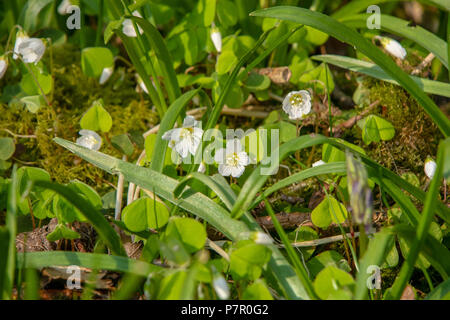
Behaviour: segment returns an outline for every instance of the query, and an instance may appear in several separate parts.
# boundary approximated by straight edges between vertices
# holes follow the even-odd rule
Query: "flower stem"
[[[48,99],[43,90],[35,74],[32,69],[28,64],[24,62],[25,65],[27,69],[30,73],[31,74],[34,81],[38,87],[41,93],[41,95],[44,99],[47,105],[47,106],[51,106],[51,104]]]

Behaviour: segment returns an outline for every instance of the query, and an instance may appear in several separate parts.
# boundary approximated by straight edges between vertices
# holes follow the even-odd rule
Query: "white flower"
[[[199,167],[197,171],[201,173],[205,173],[206,171],[206,166],[204,162],[202,161],[199,166]]]
[[[86,130],[84,129],[85,130],[80,130],[79,133],[81,136],[76,140],[76,144],[87,148],[93,150],[98,151],[100,148],[102,144],[102,138],[95,132],[90,130]]]
[[[45,45],[41,39],[35,38],[30,38],[22,41],[18,48],[18,52],[22,59],[26,63],[33,63],[37,64],[41,59],[45,52]]]
[[[129,37],[137,37],[136,31],[134,27],[133,21],[130,19],[125,19],[122,24],[123,26],[122,30],[125,35]],[[138,11],[134,11],[132,14],[134,16],[142,18],[142,17]],[[144,33],[143,32],[143,30],[137,25],[140,34]]]
[[[222,48],[222,37],[220,32],[218,28],[214,27],[211,30],[211,39],[217,51],[220,53]]]
[[[218,274],[219,275],[214,276],[212,284],[213,284],[213,287],[216,292],[219,299],[224,300],[228,299],[230,295],[230,290],[228,285],[225,279],[222,275]]]
[[[3,78],[3,77],[6,72],[8,65],[8,61],[6,57],[4,56],[0,56],[0,79]]]
[[[136,74],[136,78],[139,86],[141,90],[142,90],[146,93],[148,94],[149,93],[147,88],[141,77],[138,75],[140,74]],[[138,88],[135,89],[138,90]]]
[[[436,162],[431,159],[432,158],[427,158],[425,162],[424,169],[424,171],[426,175],[429,179],[432,179],[435,173],[437,166]]]
[[[189,154],[195,155],[196,151],[200,144],[202,139],[203,131],[200,127],[201,123],[200,121],[196,121],[194,117],[188,115],[184,120],[182,128],[176,128],[165,132],[162,138],[169,141],[169,147],[173,149],[174,148],[179,155],[183,158],[187,157]]]
[[[114,68],[112,67],[107,67],[109,68],[104,68],[100,77],[99,81],[100,85],[102,85],[107,82],[113,73],[114,72]]]
[[[304,90],[296,91],[291,92],[287,95],[283,101],[283,105],[282,107],[285,112],[289,115],[289,119],[294,120],[301,119],[311,111],[311,97],[308,91]]]
[[[219,173],[223,176],[232,176],[236,178],[241,176],[245,170],[245,166],[249,164],[249,158],[246,152],[242,151],[242,147],[240,142],[238,139],[235,139],[227,141],[225,149],[223,148],[216,151],[214,158],[219,165],[218,169]]]
[[[400,43],[393,39],[391,39],[387,37],[381,37],[377,36],[376,38],[379,39],[384,49],[392,55],[402,60],[406,57],[407,53],[405,49]]]
[[[70,0],[62,0],[60,4],[57,9],[57,10],[60,15],[64,15],[68,13],[68,9],[70,8],[72,4],[71,4]]]
[[[319,166],[325,164],[327,163],[322,160],[320,160],[315,162],[312,164],[312,168],[313,167]]]
[[[21,30],[19,31],[18,31],[16,35],[16,39],[13,51],[13,59],[15,59],[16,60],[19,56],[19,47],[22,43],[24,40],[29,39],[29,38],[25,32]]]
[[[258,232],[260,231],[253,233],[252,239],[253,239],[255,243],[259,244],[266,245],[272,244],[272,238],[267,234],[263,232]]]

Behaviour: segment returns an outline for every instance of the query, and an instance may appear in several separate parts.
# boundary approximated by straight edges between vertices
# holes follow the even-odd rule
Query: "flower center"
[[[301,94],[294,94],[290,97],[289,101],[291,105],[291,106],[296,108],[301,107],[301,106],[303,102],[303,98]]]
[[[229,166],[237,166],[239,161],[239,158],[236,152],[234,152],[232,153],[227,155],[226,158],[226,164]]]
[[[192,128],[183,128],[180,133],[180,137],[181,139],[185,138],[189,138],[193,135],[194,129]]]

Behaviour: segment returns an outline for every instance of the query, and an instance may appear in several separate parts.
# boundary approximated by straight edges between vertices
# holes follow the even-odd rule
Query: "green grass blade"
[[[14,281],[16,261],[16,245],[17,223],[17,203],[18,201],[17,196],[17,192],[18,184],[16,172],[17,172],[17,165],[14,165],[12,172],[10,185],[9,186],[7,204],[6,223],[6,227],[9,236],[7,254],[6,259],[3,263],[5,264],[5,269],[3,283],[3,290],[0,292],[2,300],[9,300],[11,297]]]
[[[354,299],[359,300],[367,299],[367,280],[370,275],[367,271],[369,267],[373,265],[378,266],[382,264],[385,258],[388,253],[390,246],[394,240],[393,235],[383,230],[375,235],[370,241],[367,249],[359,264],[359,271],[356,278],[356,285],[354,295]]]
[[[333,14],[332,13],[332,17],[339,20],[350,15],[364,11],[370,6],[388,2],[393,2],[397,0],[354,0],[349,2],[344,6]],[[433,4],[445,10],[450,11],[450,3],[446,0],[420,0],[418,1],[427,4]]]
[[[445,41],[436,35],[419,26],[409,26],[410,22],[399,18],[387,15],[381,15],[380,21],[382,30],[386,31],[411,40],[415,42],[435,55],[445,66],[448,70],[447,45]],[[355,28],[360,28],[367,29],[367,20],[370,14],[358,14],[360,15],[355,15],[343,17],[340,21],[350,27]]]
[[[151,80],[151,78],[141,60],[141,57],[145,55],[139,48],[135,39],[128,37],[119,30],[115,30],[115,33],[119,36],[122,41],[127,52],[136,70],[140,76],[148,91],[148,95],[149,95],[157,110],[160,117],[162,118],[165,112],[165,110],[162,104],[154,86]]]
[[[425,300],[448,300],[450,297],[450,278],[440,284],[432,291],[425,297]]]
[[[291,7],[281,6],[260,10],[252,13],[250,15],[291,21],[307,25],[330,35],[343,42],[348,43],[371,59],[413,96],[430,116],[446,137],[450,135],[450,121],[437,106],[401,68],[397,66],[395,62],[372,43],[368,41],[357,32],[332,18],[320,13],[297,7]]]
[[[430,188],[427,194],[422,213],[416,232],[416,238],[412,243],[406,262],[403,264],[399,274],[395,281],[389,294],[394,299],[399,299],[412,274],[416,260],[417,260],[418,256],[428,234],[428,231],[432,221],[436,207],[440,186],[442,182],[445,149],[450,143],[450,139],[441,142],[438,149],[437,160],[437,167],[434,175],[431,181]]]
[[[233,217],[240,217],[246,211],[253,202],[257,194],[261,189],[269,176],[260,174],[262,167],[260,164],[250,175],[244,184],[231,212]],[[339,139],[328,138],[321,135],[305,135],[288,141],[279,147],[279,161],[283,160],[290,154],[302,149],[315,145],[327,143],[342,150],[349,148],[345,144],[341,143]],[[418,188],[413,186],[405,180],[389,170],[381,166],[365,155],[352,150],[351,151],[358,154],[367,167],[376,173],[371,175],[377,178],[380,176],[389,179],[399,188],[403,189],[412,195],[420,201],[424,202],[425,198],[425,193]],[[450,209],[445,206],[442,202],[438,201],[437,213],[445,222],[450,223]]]
[[[9,250],[9,245],[10,237],[9,230],[5,226],[1,226],[0,229],[0,296],[2,299],[6,299],[10,294],[6,294],[11,291],[9,291],[7,266]],[[8,286],[8,288],[5,287]]]
[[[345,162],[335,162],[333,163],[326,164],[311,168],[306,169],[300,172],[294,174],[277,182],[271,186],[266,189],[261,195],[256,198],[250,206],[252,208],[261,202],[265,198],[269,196],[273,193],[294,183],[299,182],[308,178],[320,175],[327,174],[346,173],[346,166]]]
[[[60,266],[68,266],[75,265],[91,269],[98,269],[130,273],[146,277],[149,273],[163,270],[161,267],[139,260],[119,256],[115,256],[104,254],[89,253],[58,251],[53,251],[51,252],[38,252],[22,253],[18,254],[18,263],[20,264],[24,263],[24,268],[31,268],[40,269],[45,267]]]
[[[179,116],[184,110],[186,106],[198,92],[201,89],[195,89],[185,93],[174,101],[164,116],[160,124],[160,128],[159,128],[154,149],[152,161],[151,166],[152,169],[158,172],[162,172],[165,158],[168,141],[162,139],[163,134],[167,131],[173,129],[176,121]]]
[[[79,210],[90,222],[114,254],[119,255],[126,256],[126,253],[121,243],[120,237],[118,235],[105,218],[92,204],[66,186],[46,181],[34,181],[34,185],[37,186],[52,190],[64,197],[69,202]]]
[[[182,179],[176,187],[174,191],[174,197],[178,198],[182,197],[182,193],[185,188],[191,181],[195,180],[199,181],[213,191],[222,201],[230,211],[234,203],[235,199],[224,187],[211,177],[199,172],[192,172]]]
[[[303,264],[300,260],[298,255],[295,251],[290,242],[288,238],[276,216],[269,202],[265,198],[264,200],[267,211],[273,222],[275,229],[277,232],[285,247],[285,249],[298,275],[310,297],[314,299],[318,299],[318,298],[314,290],[313,285]]]
[[[145,19],[133,16],[130,16],[130,20],[131,19],[141,26],[144,32],[142,36],[146,37],[149,43],[151,48],[158,59],[158,63],[162,73],[161,75],[163,78],[170,102],[172,103],[181,95],[181,91],[177,80],[171,56],[165,44],[164,40],[158,30],[149,22]]]
[[[230,218],[229,212],[206,196],[191,189],[185,190],[182,198],[178,199],[174,197],[173,192],[178,184],[178,181],[148,168],[140,167],[96,151],[90,150],[63,139],[55,137],[54,141],[77,155],[85,160],[106,171],[113,174],[123,174],[125,179],[143,188],[154,191],[158,196],[191,213],[206,221],[230,239],[234,240],[238,239],[240,235],[245,234],[256,228],[254,220],[249,222],[251,229],[244,223]],[[269,264],[269,270],[289,299],[307,299],[308,297],[302,284],[296,276],[295,272],[278,249],[272,246],[272,255]]]
[[[318,56],[313,56],[312,59],[329,63],[342,68],[357,72],[385,81],[398,85],[401,85],[382,69],[373,63],[348,57],[336,55],[320,55]],[[410,76],[413,81],[424,91],[427,93],[448,97],[450,97],[450,84],[443,82],[431,80],[414,76]]]

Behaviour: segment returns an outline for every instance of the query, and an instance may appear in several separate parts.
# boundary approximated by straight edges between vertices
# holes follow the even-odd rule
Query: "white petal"
[[[114,69],[111,67],[107,68],[104,68],[100,77],[99,81],[100,85],[101,85],[107,82],[113,73]]]
[[[22,56],[23,61],[26,63],[38,63],[41,59],[45,52],[45,46],[42,40],[37,38],[28,38],[30,39],[26,39],[19,45],[18,49],[18,53]]]
[[[241,151],[242,150],[242,146],[239,139],[228,139],[226,143],[226,153],[228,154],[236,152],[236,153]]]
[[[214,289],[216,292],[219,299],[224,300],[228,299],[230,295],[230,292],[229,287],[226,281],[222,275],[214,277],[213,281],[213,285]]]
[[[225,148],[224,150],[223,148],[216,151],[214,157],[215,162],[219,164],[224,164],[225,162]],[[220,166],[219,167],[220,169]]]
[[[240,177],[243,173],[245,171],[245,167],[241,165],[238,165],[234,167],[230,167],[231,169],[231,175],[236,178]]]
[[[195,117],[187,115],[189,116],[186,116],[186,117],[183,122],[183,127],[186,128],[190,127],[194,127],[194,126],[196,123]]]
[[[312,167],[320,166],[321,165],[326,164],[323,160],[319,160],[315,162],[312,164]]]
[[[430,159],[426,160],[424,168],[425,173],[429,179],[432,179],[435,173],[437,166],[436,162]]]
[[[175,149],[180,155],[183,158],[187,157],[187,156],[189,152],[189,144],[186,139],[184,139],[176,143],[175,148]]]
[[[13,59],[17,59],[19,54],[19,47],[23,42],[25,40],[30,38],[22,31],[19,31],[16,36],[16,40],[13,51]]]
[[[205,173],[206,171],[206,166],[204,162],[202,161],[199,166],[197,171],[201,173]]]
[[[221,52],[222,46],[222,38],[221,33],[217,30],[218,31],[213,31],[211,34],[211,39],[214,45],[214,46],[219,53]]]
[[[220,164],[218,168],[218,172],[223,176],[229,176],[231,173],[231,167],[224,164]]]
[[[249,158],[246,152],[243,151],[238,153],[238,164],[242,166],[245,166],[249,164]]]
[[[170,130],[169,130],[164,133],[162,137],[163,140],[167,140],[170,141],[172,136],[173,130],[174,129]]]
[[[0,79],[3,78],[3,77],[6,72],[8,65],[7,60],[3,58],[0,58]]]
[[[71,4],[70,0],[63,0],[58,7],[57,10],[60,15],[64,15],[67,14],[67,11]]]

